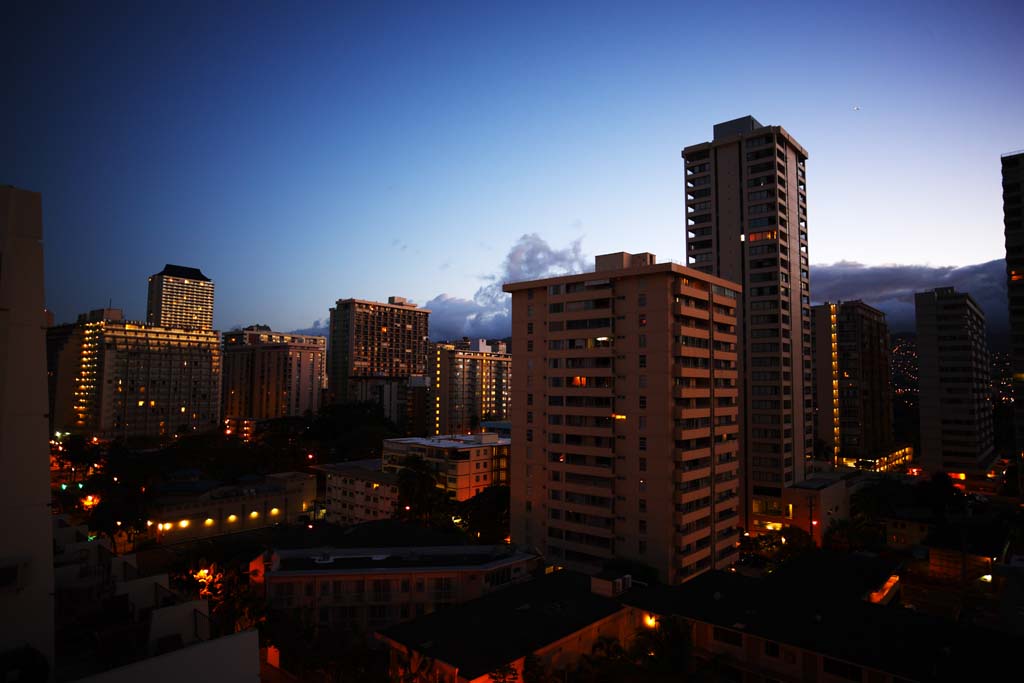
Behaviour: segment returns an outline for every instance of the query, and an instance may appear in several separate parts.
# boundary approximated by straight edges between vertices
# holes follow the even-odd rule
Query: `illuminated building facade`
[[[44,333],[44,268],[41,194],[6,186],[0,188],[0,352],[0,459],[4,471],[0,483],[0,511],[7,526],[0,552],[0,613],[7,615],[0,620],[0,666],[6,680],[46,680],[46,670],[54,667],[54,578],[52,520],[47,430],[47,381]],[[40,671],[38,659],[45,661]]]
[[[147,529],[150,537],[161,543],[173,543],[251,530],[281,524],[296,524],[312,519],[316,494],[316,475],[299,472],[285,472],[266,475],[260,481],[222,486],[214,486],[205,490],[196,490],[187,486],[181,491],[177,491],[171,482],[147,509]]]
[[[752,533],[780,520],[783,489],[804,479],[806,462],[814,454],[806,171],[807,151],[781,126],[763,126],[755,118],[748,116],[715,125],[712,141],[685,147],[688,264],[695,269],[743,285],[737,323],[741,340],[740,373],[744,377],[741,415],[747,528]]]
[[[991,370],[984,314],[971,296],[948,287],[915,294],[915,305],[919,367],[920,404],[921,466],[928,474],[943,471],[960,480],[983,476],[993,456],[994,440],[991,394]]]
[[[509,415],[512,363],[511,354],[495,351],[483,340],[466,341],[455,344],[440,343],[432,345],[428,375],[433,383],[433,419],[429,422],[430,433],[435,435],[477,432],[483,420],[507,420]]]
[[[223,382],[223,413],[226,418],[246,418],[262,420],[318,413],[326,378],[326,337],[273,332],[267,326],[249,326],[240,331],[224,333]]]
[[[736,319],[738,285],[674,263],[656,264],[653,253],[598,255],[595,272],[504,285],[512,295],[513,354],[517,376],[512,400],[511,541],[539,548],[548,562],[589,571],[615,557],[655,567],[662,581],[674,583],[735,560],[740,531],[739,424]]]
[[[1014,427],[1017,453],[1024,451],[1024,150],[1001,156],[1005,245],[1006,251],[1007,285],[1010,315],[1011,355],[1014,401]],[[1024,484],[1024,471],[1020,480]]]
[[[221,350],[217,331],[172,329],[123,320],[119,309],[100,309],[80,316],[58,356],[54,422],[59,430],[113,438],[146,436],[159,437],[218,428],[220,413]]]
[[[147,324],[169,328],[211,330],[213,325],[214,283],[198,269],[194,268],[167,264],[163,270],[149,278],[147,306]]]
[[[816,439],[820,457],[825,453],[838,464],[875,470],[879,460],[888,460],[893,451],[892,387],[890,365],[890,340],[884,313],[860,301],[836,302],[812,307],[812,341],[815,382]]]
[[[384,440],[382,458],[384,471],[398,473],[408,457],[419,457],[436,473],[438,487],[444,490],[453,500],[460,501],[468,500],[492,485],[509,485],[509,463],[511,440],[492,432],[466,435],[445,435],[427,438],[417,437]]]

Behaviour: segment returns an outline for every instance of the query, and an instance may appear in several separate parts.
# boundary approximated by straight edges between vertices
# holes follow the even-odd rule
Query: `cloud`
[[[810,275],[812,300],[816,302],[860,299],[886,312],[891,332],[913,331],[915,326],[914,305],[914,293],[941,287],[953,287],[972,296],[984,311],[990,337],[1001,339],[1008,333],[1008,310],[1005,269],[1005,261],[998,259],[989,262],[960,267],[916,265],[894,265],[868,266],[855,262],[843,261],[832,264],[812,265]]]
[[[313,321],[312,325],[308,328],[293,330],[289,333],[296,334],[328,336],[328,325],[329,319],[319,319]]]
[[[431,310],[430,335],[433,340],[456,339],[464,336],[483,338],[500,338],[510,335],[510,296],[500,290],[504,283],[538,279],[571,273],[585,272],[590,269],[588,260],[582,253],[580,237],[564,249],[554,249],[536,233],[522,235],[506,255],[498,272],[481,278],[487,283],[480,287],[471,299],[456,297],[443,293],[426,302],[425,307]]]

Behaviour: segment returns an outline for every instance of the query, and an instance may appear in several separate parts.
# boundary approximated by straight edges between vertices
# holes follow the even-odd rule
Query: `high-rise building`
[[[325,383],[326,337],[272,332],[269,327],[257,325],[224,334],[223,365],[223,415],[227,418],[248,418],[259,420],[318,413]]]
[[[782,502],[782,488],[804,480],[806,462],[813,454],[813,426],[806,179],[807,152],[782,126],[763,126],[751,116],[714,125],[713,140],[685,148],[688,263],[695,269],[742,285],[743,293],[737,316],[741,350],[740,363],[743,390],[741,439],[745,482],[747,530],[755,532],[788,524],[789,510]]]
[[[736,308],[740,289],[736,284],[672,263],[655,264],[655,255],[619,253],[597,256],[595,272],[503,285],[512,295],[512,334],[516,381],[512,389],[511,541],[539,548],[549,562],[581,569],[595,568],[614,558],[655,568],[662,581],[679,582],[712,567],[723,567],[735,560],[740,529]]]
[[[1024,452],[1024,150],[1001,156],[1008,298],[1009,300],[1011,347],[1011,363],[1013,376],[1014,408],[1014,432],[1017,453]]]
[[[213,325],[214,283],[199,270],[195,268],[166,264],[164,270],[149,277],[147,312],[147,324],[179,329],[190,329],[211,330]]]
[[[330,309],[328,360],[328,390],[332,403],[368,401],[380,404],[389,418],[399,424],[406,418],[410,376],[427,373],[429,340],[428,331],[430,310],[420,308],[401,297],[392,296],[384,303],[352,299],[338,300],[335,307]]]
[[[495,351],[485,340],[464,340],[453,344],[441,343],[432,345],[428,376],[432,382],[433,416],[429,421],[429,433],[434,435],[468,433],[478,430],[482,421],[489,420],[507,421],[510,396],[511,370],[511,354]]]
[[[44,335],[45,326],[42,230],[42,202],[40,194],[9,187],[0,187],[0,339],[0,468],[0,513],[8,526],[0,546],[0,613],[7,615],[0,620],[0,666],[7,680],[46,680],[54,665],[54,596],[53,541],[47,428],[47,380]]]
[[[991,396],[991,370],[984,314],[969,294],[948,287],[915,294],[915,307],[919,368],[921,465],[928,474],[944,470],[956,479],[975,478],[983,475],[992,458],[994,438]]]
[[[876,469],[875,463],[891,455],[893,445],[892,388],[890,366],[890,340],[884,313],[860,301],[834,302],[812,307],[812,338],[815,384],[816,446],[823,450],[819,457],[825,455],[838,464]]]
[[[57,429],[114,438],[144,436],[158,437],[216,428],[220,418],[221,351],[219,333],[212,330],[167,328],[124,320],[119,309],[100,309],[80,316],[56,357],[55,410],[54,423]]]

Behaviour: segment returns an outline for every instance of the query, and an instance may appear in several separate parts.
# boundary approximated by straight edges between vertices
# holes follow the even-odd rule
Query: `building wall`
[[[329,570],[276,572],[268,569],[263,573],[270,610],[304,615],[308,621],[337,629],[370,635],[375,630],[449,606],[474,599],[512,583],[529,580],[539,560],[533,556],[501,563],[500,566],[432,567],[360,571],[352,570],[333,572]],[[262,569],[264,560],[260,558],[253,563],[256,570]]]
[[[747,528],[754,533],[770,522],[777,522],[783,487],[803,480],[806,461],[813,453],[813,430],[806,188],[805,166],[808,153],[780,126],[762,126],[750,116],[716,125],[713,141],[691,146],[683,150],[686,169],[688,263],[698,270],[742,284],[744,293],[737,325],[743,348],[740,359],[740,373],[745,379],[741,403],[743,460],[746,483]]]
[[[586,570],[617,557],[655,567],[662,581],[676,582],[711,567],[726,566],[734,556],[738,534],[739,484],[735,315],[737,286],[674,264],[654,264],[653,254],[598,256],[596,272],[504,286],[512,295],[513,350],[517,374],[512,403],[511,530],[513,542],[539,548],[549,562]]]
[[[915,301],[919,366],[921,455],[920,462],[926,472],[965,473],[972,477],[981,476],[993,454],[993,430],[990,379],[990,362],[983,312],[968,294],[955,292],[951,287],[916,294]]]
[[[312,515],[316,496],[316,479],[314,475],[298,473],[284,473],[279,475],[267,475],[272,484],[258,485],[247,491],[244,486],[230,487],[236,494],[211,496],[206,494],[151,506],[149,510],[148,533],[158,542],[173,543],[261,528],[277,524],[295,524]]]
[[[151,683],[177,683],[183,679],[196,678],[223,683],[253,683],[260,678],[258,634],[256,630],[249,630],[202,642],[165,654],[141,660],[137,662],[82,679],[82,683],[135,683],[142,680]]]
[[[354,468],[339,469],[326,472],[326,521],[334,524],[349,525],[371,521],[392,518],[398,509],[399,498],[396,478],[380,472],[367,471]]]
[[[1006,253],[1007,283],[1010,317],[1011,362],[1013,375],[1015,441],[1018,454],[1024,449],[1024,151],[1001,156],[1003,196],[1004,230]],[[1019,480],[1024,484],[1024,472]]]
[[[155,326],[182,329],[193,329],[212,330],[214,295],[214,283],[207,279],[193,279],[160,273],[150,276],[148,283],[147,314],[147,323]]]
[[[384,472],[399,472],[408,457],[420,457],[436,474],[438,487],[446,491],[451,498],[458,501],[468,500],[489,486],[509,484],[510,441],[492,433],[468,435],[443,435],[438,437],[390,439],[384,441],[382,459]]]
[[[893,451],[893,424],[889,334],[884,313],[859,301],[828,303],[813,308],[815,372],[816,434],[844,465],[872,468]]]
[[[108,437],[168,436],[185,431],[202,431],[218,428],[220,411],[221,357],[219,335],[215,331],[170,329],[121,320],[95,320],[81,315],[75,331],[60,353],[56,403],[58,429]]]
[[[48,448],[47,394],[41,194],[0,186],[0,374],[0,465],[4,474],[0,479],[0,510],[10,526],[0,550],[0,566],[5,580],[0,590],[0,654],[21,646],[30,646],[47,658],[52,670],[54,653],[54,579]]]
[[[302,415],[319,411],[323,391],[326,381],[326,337],[284,334],[260,329],[247,328],[240,332],[230,332],[224,334],[223,415],[229,418],[249,418],[260,420]]]
[[[352,299],[338,300],[336,306],[330,310],[330,340],[328,356],[328,388],[333,402],[359,401],[360,383],[371,379],[394,378],[408,379],[410,375],[427,373],[427,363],[429,310],[420,308],[400,297],[391,297],[388,303],[375,302]]]
[[[430,366],[428,374],[434,384],[433,395],[433,413],[429,432],[434,435],[471,433],[479,430],[481,420],[508,420],[511,379],[511,354],[460,348],[453,344],[434,344],[430,356]]]

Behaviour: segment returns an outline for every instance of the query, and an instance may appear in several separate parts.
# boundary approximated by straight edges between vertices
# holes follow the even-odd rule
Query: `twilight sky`
[[[60,322],[111,300],[131,317],[144,317],[146,278],[169,262],[198,267],[217,282],[215,324],[222,329],[260,321],[286,331],[323,319],[337,298],[383,299],[392,293],[433,305],[446,332],[487,332],[497,323],[494,284],[507,275],[533,276],[572,268],[610,250],[651,251],[663,259],[684,259],[683,146],[710,139],[713,123],[750,113],[766,124],[784,125],[808,150],[810,256],[813,264],[968,266],[1003,257],[999,154],[1024,147],[1024,91],[1020,88],[1022,3],[806,3],[665,3],[627,9],[628,3],[560,3],[558,9],[523,3],[222,3],[68,3],[46,10],[26,4],[6,12],[0,49],[8,66],[7,105],[0,110],[0,182],[43,192],[48,302]]]

